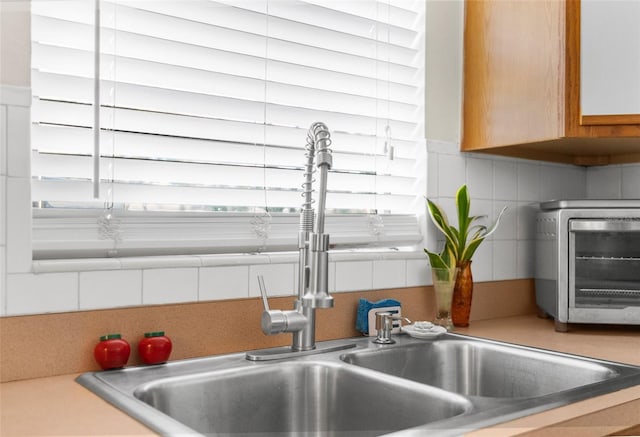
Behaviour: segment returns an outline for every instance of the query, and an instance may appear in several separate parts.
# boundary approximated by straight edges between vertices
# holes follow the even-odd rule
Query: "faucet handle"
[[[264,279],[262,275],[258,275],[257,277],[258,279],[258,283],[263,302],[264,309],[265,311],[269,311],[270,309],[267,297],[267,293],[265,283],[264,284]]]
[[[303,315],[294,310],[289,310],[285,311],[279,310],[270,310],[264,280],[262,275],[258,275],[258,283],[263,302],[264,310],[261,319],[261,327],[263,332],[267,335],[272,335],[284,332],[294,332],[299,330],[306,326],[307,320]]]
[[[286,328],[286,320],[282,312],[278,310],[271,311],[269,306],[267,292],[262,274],[257,276],[259,288],[262,298],[264,310],[262,315],[261,322],[262,329],[265,334],[271,335],[283,332]]]

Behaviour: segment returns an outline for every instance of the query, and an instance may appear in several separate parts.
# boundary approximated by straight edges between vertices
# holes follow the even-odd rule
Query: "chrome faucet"
[[[247,358],[253,360],[276,359],[292,353],[308,352],[316,350],[315,335],[315,309],[333,307],[334,301],[328,290],[328,261],[329,235],[324,232],[326,194],[328,172],[332,165],[332,157],[330,133],[326,125],[320,122],[313,123],[308,132],[305,152],[304,179],[302,196],[303,200],[298,238],[299,260],[299,272],[298,295],[293,310],[271,310],[268,305],[266,289],[260,277],[259,282],[264,308],[261,321],[262,330],[267,336],[287,332],[293,333],[292,347],[282,352],[270,350],[251,352],[247,354]],[[315,172],[319,172],[317,203],[317,213],[312,207],[314,201],[312,197]]]

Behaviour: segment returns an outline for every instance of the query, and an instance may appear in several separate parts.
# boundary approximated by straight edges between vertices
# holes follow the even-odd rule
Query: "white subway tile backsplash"
[[[493,271],[492,280],[501,280],[512,279],[516,277],[517,265],[517,242],[514,240],[502,240],[493,242]]]
[[[398,288],[406,287],[406,260],[380,260],[378,261],[373,261],[373,289]]]
[[[269,255],[265,254],[245,253],[240,254],[226,254],[204,255],[199,255],[198,257],[203,267],[226,266],[244,265],[263,264],[269,264]]]
[[[200,269],[199,278],[199,301],[241,298],[247,298],[249,295],[249,266],[223,266],[219,267],[208,267]]]
[[[373,265],[372,261],[350,261],[342,262],[336,264],[336,292],[347,291],[353,291],[370,290],[373,286],[372,275],[373,277]]]
[[[0,175],[5,176],[7,175],[7,105],[0,105]]]
[[[447,197],[445,198],[441,197],[434,202],[443,210],[446,215],[449,222],[455,224],[457,227],[457,210],[455,200],[455,194],[458,188],[454,188],[452,191],[452,197]],[[476,213],[477,209],[477,201],[472,201],[471,208],[474,214]],[[429,217],[432,226],[433,224],[435,231],[437,229]],[[442,235],[441,233],[438,236],[439,239]]]
[[[143,277],[142,300],[143,304],[160,304],[186,302],[194,302],[198,300],[198,268],[168,268],[166,269],[155,269],[143,270]]]
[[[0,84],[0,104],[10,107],[30,107],[32,98],[31,91],[29,87]]]
[[[561,186],[561,177],[558,173],[566,168],[561,166],[544,164],[540,168],[540,194],[542,199],[546,200],[559,199],[563,197],[563,189]]]
[[[465,161],[460,155],[446,154],[438,155],[438,164],[439,168],[438,175],[438,197],[454,197],[458,188],[465,183],[466,178],[465,167]]]
[[[427,258],[425,254],[425,260],[407,260],[406,262],[407,266],[406,267],[407,271],[406,276],[406,287],[414,287],[418,286],[431,285],[432,283],[428,258]]]
[[[594,199],[618,199],[621,197],[622,175],[622,171],[620,166],[616,165],[614,166],[603,166],[589,167],[587,170],[587,197]]]
[[[501,240],[515,240],[517,233],[517,212],[518,206],[517,202],[513,201],[496,200],[494,203],[494,209],[489,221],[485,222],[487,226],[491,225],[498,216],[503,208],[507,207],[500,220],[498,227],[492,236],[494,239]]]
[[[622,165],[622,198],[627,199],[640,199],[640,164],[636,164],[632,165]]]
[[[334,262],[330,262],[329,265],[329,272],[328,276],[329,286],[329,291],[332,293],[336,291],[336,286],[335,288],[336,280],[336,263]],[[297,266],[298,265],[294,266],[294,269],[297,273],[298,269]],[[297,285],[298,276],[296,273],[296,287]]]
[[[472,197],[471,204],[471,208],[470,208],[472,216],[484,216],[477,221],[476,224],[482,224],[487,225],[497,217],[494,213],[494,202],[490,200],[478,199],[473,199]],[[457,210],[454,210],[451,216],[449,216],[451,221],[458,225],[457,214]]]
[[[2,246],[6,245],[6,210],[7,212],[6,203],[6,176],[2,175],[0,177],[0,240],[0,245]]]
[[[289,263],[286,264],[253,265],[249,267],[249,296],[255,297],[261,295],[258,283],[258,274],[263,276],[266,289],[269,296],[280,296],[297,295],[297,290],[294,285],[295,275],[294,270],[295,264]]]
[[[519,240],[531,240],[535,238],[536,222],[536,216],[539,209],[538,203],[527,203],[517,202],[517,231],[516,238]]]
[[[533,278],[535,275],[535,256],[534,258],[535,250],[535,240],[517,240],[517,254],[516,277],[518,279],[522,279]]]
[[[32,262],[32,269],[34,273],[41,273],[64,272],[74,271],[81,272],[106,270],[117,271],[122,268],[121,261],[117,258],[94,258],[92,259],[82,258],[76,259],[58,259],[36,260]]]
[[[473,158],[467,158],[467,183],[470,196],[474,199],[493,199],[493,173],[494,163],[491,159]]]
[[[517,182],[518,192],[517,201],[536,201],[540,200],[540,167],[538,164],[518,163],[517,174],[518,178]]]
[[[426,227],[427,231],[427,237],[423,241],[424,247],[432,252],[439,252],[443,246],[444,242],[444,238],[442,234],[431,221],[432,220],[428,219],[429,221]]]
[[[426,142],[427,146],[427,150],[429,154],[448,154],[459,155],[460,145],[456,143],[449,141],[443,141],[439,140],[427,139]]]
[[[154,269],[158,268],[201,267],[201,258],[197,256],[155,256],[153,257],[125,257],[119,258],[121,265],[123,269]]]
[[[6,314],[10,316],[18,315],[57,312],[78,311],[78,273],[49,273],[40,275],[26,274],[7,274]]]
[[[5,255],[6,251],[4,246],[0,246],[0,317],[6,315],[6,283],[5,264],[6,260]]]
[[[7,255],[7,273],[25,273],[30,272],[32,267],[31,234],[30,178],[20,178],[8,177],[6,181],[6,203],[8,207],[6,213],[6,227],[5,232]]]
[[[431,199],[439,196],[438,180],[439,176],[439,171],[438,154],[428,154],[427,159],[427,197]]]
[[[30,108],[26,107],[13,107],[8,108],[7,115],[7,157],[7,172],[8,176],[22,178],[30,178],[31,158],[30,133]]]
[[[299,252],[283,252],[281,253],[270,253],[267,255],[270,263],[273,264],[278,264],[297,263],[299,259]]]
[[[504,160],[496,160],[494,164],[493,195],[493,199],[500,200],[517,200],[517,166],[515,162]]]
[[[472,273],[474,281],[478,282],[489,281],[493,280],[493,245],[494,241],[490,240],[485,240],[477,249],[472,259]]]
[[[107,271],[83,272],[79,273],[79,310],[111,308],[116,307],[134,306],[142,304],[142,270],[119,270],[117,271]]]
[[[568,166],[567,170],[560,172],[562,179],[561,183],[563,188],[562,197],[567,199],[586,198],[586,173],[584,167],[572,166]]]

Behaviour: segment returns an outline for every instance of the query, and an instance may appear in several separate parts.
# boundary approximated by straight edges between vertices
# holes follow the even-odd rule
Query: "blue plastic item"
[[[356,330],[366,335],[370,334],[369,333],[369,327],[368,314],[370,310],[375,308],[386,307],[401,306],[401,304],[398,300],[392,299],[383,299],[376,302],[371,302],[366,299],[360,298],[358,304],[356,326]]]

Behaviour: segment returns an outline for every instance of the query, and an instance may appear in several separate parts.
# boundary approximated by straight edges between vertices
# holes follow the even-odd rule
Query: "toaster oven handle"
[[[569,230],[573,232],[640,232],[640,219],[636,218],[620,219],[614,218],[612,219],[571,219],[569,225]]]

